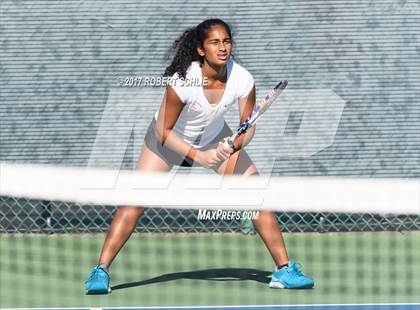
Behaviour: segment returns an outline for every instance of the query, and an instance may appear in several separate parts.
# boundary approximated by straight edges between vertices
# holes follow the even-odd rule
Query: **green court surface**
[[[236,305],[292,304],[391,303],[420,303],[420,233],[387,233],[298,234],[285,234],[290,257],[300,262],[305,273],[315,278],[316,288],[311,290],[277,290],[268,288],[268,275],[272,269],[273,263],[260,238],[255,235],[217,234],[170,234],[166,235],[140,234],[133,236],[116,259],[111,270],[112,294],[101,296],[84,296],[83,285],[89,270],[96,262],[105,235],[2,235],[0,239],[0,308],[13,307],[56,307],[163,306]]]

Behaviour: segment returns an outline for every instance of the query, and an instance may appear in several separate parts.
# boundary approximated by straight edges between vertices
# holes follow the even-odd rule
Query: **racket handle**
[[[227,147],[233,147],[234,143],[234,140],[231,140],[231,138],[227,138],[229,139],[225,139],[223,142],[226,148]]]
[[[237,136],[237,134],[236,134],[232,135],[232,136],[228,138],[223,141],[225,147],[230,147],[235,151],[237,150],[234,145],[235,140]]]
[[[236,132],[235,134],[234,134],[227,139],[224,140],[224,142],[225,146],[230,147],[234,147],[234,142],[237,136]]]

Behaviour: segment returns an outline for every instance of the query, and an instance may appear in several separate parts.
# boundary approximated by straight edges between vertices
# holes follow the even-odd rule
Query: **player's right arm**
[[[155,133],[161,143],[172,150],[186,157],[188,157],[195,161],[202,166],[207,167],[213,167],[220,163],[220,161],[226,159],[218,157],[215,149],[208,150],[203,152],[186,142],[176,133],[172,130],[184,106],[184,104],[170,85],[167,85],[165,95],[160,108],[158,115],[155,129]]]

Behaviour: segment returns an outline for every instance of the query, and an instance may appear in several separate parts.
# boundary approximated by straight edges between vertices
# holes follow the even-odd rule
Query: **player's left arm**
[[[256,99],[256,95],[255,84],[247,96],[243,98],[239,101],[239,106],[240,120],[239,125],[243,123],[253,111],[255,104]],[[251,141],[253,137],[255,132],[256,127],[255,125],[249,129],[243,134],[236,139],[234,145],[235,149],[240,149],[244,147]]]
[[[246,146],[250,142],[253,137],[255,132],[256,127],[255,125],[241,135],[235,139],[233,149],[222,141],[218,144],[217,153],[220,158],[224,158]],[[243,123],[253,111],[255,104],[256,97],[255,84],[248,95],[244,97],[239,100],[239,109],[240,119],[239,126]],[[229,138],[230,137],[225,137],[225,140]]]
[[[218,157],[223,159],[238,151],[249,143],[253,137],[256,128],[255,124],[254,126],[241,135],[235,139],[233,147],[228,145],[223,141],[220,142],[217,148],[217,153]],[[248,116],[252,113],[254,109],[256,97],[255,85],[254,85],[247,96],[244,97],[239,100],[239,107],[240,121],[239,126],[248,118]],[[230,137],[225,137],[224,140],[228,139]]]

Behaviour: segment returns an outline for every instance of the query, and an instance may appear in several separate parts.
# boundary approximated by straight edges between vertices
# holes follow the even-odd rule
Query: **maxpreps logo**
[[[219,209],[215,210],[200,209],[197,216],[198,220],[257,220],[259,217],[259,212],[261,211],[227,211]]]

